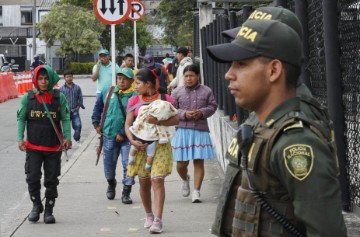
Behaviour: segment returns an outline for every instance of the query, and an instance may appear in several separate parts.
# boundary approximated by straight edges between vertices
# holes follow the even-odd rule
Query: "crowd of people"
[[[219,236],[346,236],[346,229],[341,211],[340,186],[337,178],[338,170],[331,122],[326,112],[315,100],[306,86],[298,81],[302,64],[302,32],[300,22],[294,14],[286,9],[274,7],[259,7],[238,29],[225,33],[234,39],[231,43],[210,46],[206,49],[212,59],[221,63],[232,63],[224,78],[229,82],[229,89],[237,105],[253,111],[246,122],[240,126],[236,139],[239,144],[239,156],[228,164],[212,233]],[[133,64],[134,56],[128,53],[122,65],[115,65],[116,85],[112,85],[112,65],[108,50],[103,49],[98,52],[99,59],[93,69],[92,80],[97,83],[96,100],[91,118],[92,123],[102,142],[104,175],[108,185],[105,194],[107,199],[115,200],[117,186],[117,162],[120,155],[122,163],[122,204],[133,204],[130,195],[137,175],[140,188],[139,192],[145,215],[144,228],[148,228],[150,233],[161,233],[163,229],[163,216],[166,192],[165,178],[172,173],[173,161],[182,184],[179,194],[187,198],[191,192],[188,168],[191,160],[194,167],[191,201],[195,203],[201,202],[201,187],[205,172],[204,161],[215,157],[207,119],[215,113],[217,106],[212,89],[201,83],[200,67],[193,62],[192,54],[187,47],[179,47],[176,52],[176,59],[171,59],[167,53],[162,63],[157,63],[152,55],[145,55],[143,59],[144,67],[138,70]],[[34,69],[33,82],[36,88],[23,95],[18,113],[18,133],[19,149],[26,152],[25,174],[33,207],[28,217],[29,222],[37,222],[44,210],[44,223],[55,223],[53,212],[59,181],[61,151],[71,148],[71,122],[74,130],[73,140],[79,141],[81,137],[81,122],[78,109],[84,108],[81,90],[73,81],[73,72],[64,71],[65,85],[56,91],[53,86],[61,79],[50,66],[40,64]],[[45,210],[40,198],[42,164],[44,166]],[[24,137],[25,126],[27,134],[26,141]],[[267,16],[259,19],[258,15]]]
[[[130,54],[125,55],[124,61],[120,66],[115,64],[116,85],[112,85],[112,64],[108,49],[101,49],[98,53],[99,59],[93,68],[92,79],[97,85],[95,102],[91,118],[94,128],[101,138],[101,148],[103,156],[104,175],[108,185],[105,191],[106,198],[113,201],[116,197],[117,185],[117,161],[121,155],[122,173],[122,204],[133,204],[130,195],[137,175],[140,188],[140,194],[145,214],[144,227],[149,229],[150,233],[161,233],[163,229],[162,218],[165,200],[165,178],[172,173],[173,161],[177,162],[177,170],[182,181],[181,192],[184,197],[190,196],[190,177],[187,173],[187,166],[192,159],[194,163],[194,192],[191,201],[195,203],[201,202],[200,195],[201,184],[204,176],[204,160],[214,158],[213,146],[210,139],[207,118],[216,112],[217,105],[210,88],[200,84],[200,68],[193,64],[186,47],[179,47],[176,52],[176,62],[172,68],[173,60],[167,53],[164,63],[157,63],[152,55],[147,54],[143,58],[144,67],[139,69],[134,66],[134,57]],[[40,196],[41,167],[44,165],[46,196],[44,223],[55,223],[53,211],[57,191],[61,152],[72,148],[70,125],[72,124],[74,141],[80,144],[81,130],[80,108],[85,109],[81,89],[73,80],[73,71],[65,70],[63,74],[65,83],[59,90],[53,88],[60,78],[50,66],[42,64],[36,66],[33,77],[33,82],[36,89],[28,91],[23,97],[18,114],[18,131],[19,149],[27,152],[26,171],[30,196],[33,203],[33,208],[28,218],[29,222],[37,222],[44,209]],[[191,96],[192,103],[184,99],[186,95]],[[26,125],[27,140],[23,137]],[[183,138],[190,135],[190,140]]]

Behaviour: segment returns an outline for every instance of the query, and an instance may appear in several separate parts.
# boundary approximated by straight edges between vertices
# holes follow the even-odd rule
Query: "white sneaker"
[[[198,191],[194,191],[192,195],[192,203],[200,203],[201,202],[200,197],[200,192]]]
[[[189,183],[190,177],[191,176],[187,175],[187,180],[183,181],[185,180],[183,180],[181,191],[182,191],[182,195],[185,197],[188,197],[190,193],[190,188]]]

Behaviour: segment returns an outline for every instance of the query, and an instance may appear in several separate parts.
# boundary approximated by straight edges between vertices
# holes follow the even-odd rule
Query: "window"
[[[32,8],[30,7],[21,7],[21,24],[24,25],[32,25]]]

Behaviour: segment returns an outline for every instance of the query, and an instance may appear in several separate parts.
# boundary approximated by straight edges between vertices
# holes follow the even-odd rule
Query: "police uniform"
[[[231,236],[234,213],[236,193],[238,188],[241,184],[241,168],[239,165],[239,160],[241,155],[239,149],[237,135],[232,138],[232,139],[228,147],[225,157],[230,161],[226,168],[224,181],[219,199],[215,220],[212,227],[212,232],[214,235],[226,237],[227,236]],[[332,149],[335,150],[335,146],[334,135],[332,127],[332,123],[330,120],[326,109],[317,102],[305,84],[299,82],[296,89],[296,93],[300,100],[300,108],[307,118],[311,119],[311,120],[320,122],[323,124],[322,129],[323,136],[328,142],[332,144]],[[256,113],[250,113],[249,118],[243,123],[251,126],[254,130],[259,126],[259,122],[255,114]]]
[[[291,236],[346,236],[346,229],[341,211],[340,186],[337,177],[339,172],[333,135],[326,111],[312,98],[304,92],[305,95],[299,95],[290,99],[280,95],[270,95],[283,102],[277,104],[273,103],[272,112],[266,114],[266,121],[261,125],[253,119],[253,134],[252,141],[242,150],[241,159],[242,172],[231,172],[232,176],[228,181],[233,184],[241,183],[237,190],[235,202],[227,201],[226,205],[233,203],[235,212],[232,224],[232,231],[231,236],[260,237]],[[219,62],[234,62],[249,59],[261,56],[287,63],[299,69],[302,63],[302,46],[299,34],[290,26],[280,21],[270,20],[248,20],[243,23],[234,40],[230,43],[211,46],[207,48],[210,57]],[[230,236],[228,223],[230,216],[224,217],[215,223],[213,233],[222,236]],[[237,80],[237,76],[234,71],[232,77],[227,80]],[[232,194],[233,186],[224,193]],[[269,85],[269,91],[273,92],[276,88]],[[284,76],[279,76],[280,80],[286,80]],[[231,150],[232,155],[237,153]],[[234,165],[233,161],[229,166]]]
[[[286,218],[302,235],[313,236],[346,236],[346,229],[341,212],[341,201],[339,183],[337,177],[339,173],[337,158],[334,154],[333,146],[322,133],[323,129],[300,110],[300,98],[294,98],[285,102],[272,111],[263,125],[256,128],[254,134],[254,139],[249,149],[247,171],[249,178],[242,171],[242,181],[237,193],[235,204],[235,214],[233,222],[233,236],[262,236],[266,237],[285,236],[294,236],[294,233],[287,230],[270,214],[261,207],[259,201],[256,201],[252,191],[257,189],[264,200],[268,202],[270,206]],[[320,192],[318,187],[327,187],[326,192]]]

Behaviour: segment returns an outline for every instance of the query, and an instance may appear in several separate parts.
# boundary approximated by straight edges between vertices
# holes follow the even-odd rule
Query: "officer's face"
[[[228,87],[230,92],[235,98],[235,103],[241,107],[244,108],[256,111],[257,110],[266,108],[266,102],[269,98],[268,83],[268,63],[261,62],[259,58],[246,59],[248,60],[236,61],[232,62],[231,67],[225,75],[225,79],[229,81],[229,85]]]

